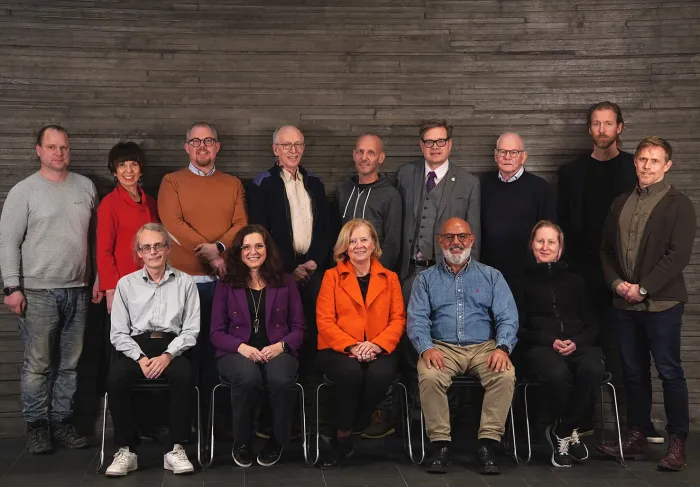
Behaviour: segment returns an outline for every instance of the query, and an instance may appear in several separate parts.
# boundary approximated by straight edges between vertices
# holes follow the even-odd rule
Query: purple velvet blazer
[[[228,353],[237,353],[240,344],[249,342],[252,330],[252,321],[249,310],[245,288],[233,288],[229,284],[219,281],[216,285],[213,301],[211,318],[210,339],[218,358]],[[265,299],[265,318],[267,337],[272,345],[282,340],[288,345],[292,354],[297,357],[298,348],[302,345],[305,328],[304,317],[301,298],[294,278],[290,275],[285,275],[285,285],[279,288],[267,287]]]

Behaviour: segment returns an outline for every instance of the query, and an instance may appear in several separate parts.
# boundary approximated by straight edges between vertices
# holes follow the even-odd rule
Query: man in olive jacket
[[[650,429],[651,399],[650,352],[662,383],[668,434],[670,438],[668,451],[657,466],[662,470],[682,470],[685,466],[685,443],[689,428],[688,388],[681,363],[681,327],[684,305],[688,298],[683,272],[690,259],[696,231],[696,214],[691,200],[663,179],[672,164],[672,148],[668,142],[658,137],[648,137],[638,144],[635,154],[635,165],[639,184],[632,192],[615,198],[606,222],[600,253],[603,273],[606,282],[614,292],[613,304],[616,312],[618,343],[626,386],[629,434],[622,446],[625,457],[644,459],[648,450],[644,432]],[[601,451],[612,456],[617,456],[618,446],[600,446]]]

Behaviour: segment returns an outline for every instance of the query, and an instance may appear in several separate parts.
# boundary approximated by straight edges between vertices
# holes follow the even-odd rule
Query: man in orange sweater
[[[211,123],[197,122],[188,130],[184,147],[189,157],[189,167],[167,174],[162,180],[158,196],[158,210],[162,223],[174,240],[169,259],[173,267],[192,276],[198,288],[201,307],[201,321],[199,338],[202,399],[206,406],[210,391],[218,377],[214,360],[214,353],[209,338],[212,301],[217,278],[226,274],[225,259],[221,254],[230,246],[236,233],[247,224],[244,187],[237,177],[216,170],[215,161],[221,146],[216,129]]]

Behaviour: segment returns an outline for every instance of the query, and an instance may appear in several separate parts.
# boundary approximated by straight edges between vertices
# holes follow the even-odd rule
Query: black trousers
[[[127,446],[134,448],[138,443],[136,436],[136,423],[132,389],[137,380],[145,378],[139,364],[123,354],[119,356],[111,366],[107,381],[109,404],[113,422],[115,444],[120,447]],[[169,414],[169,439],[172,444],[182,443],[190,438],[190,409],[194,385],[190,359],[184,355],[176,356],[160,376],[167,379],[171,387]],[[168,335],[168,338],[152,338],[147,334],[133,337],[144,353],[151,358],[159,356],[166,350],[175,335]]]
[[[290,443],[292,420],[297,399],[296,379],[298,371],[298,360],[290,353],[282,353],[267,363],[258,364],[237,353],[229,353],[217,359],[219,374],[231,383],[231,401],[234,439],[237,445],[250,443],[252,436],[253,415],[263,389],[266,386],[272,411],[275,440],[285,447]]]
[[[525,352],[525,358],[527,370],[530,379],[543,384],[543,391],[547,396],[551,414],[554,419],[561,418],[565,427],[572,429],[578,427],[590,414],[595,399],[596,391],[599,387],[605,374],[605,365],[603,351],[599,348],[594,346],[578,348],[568,356],[562,356],[551,347],[535,346]]]
[[[307,282],[298,281],[298,287],[301,297],[305,320],[306,329],[304,335],[304,340],[299,352],[299,375],[302,383],[306,383],[308,378],[314,371],[317,346],[316,304],[317,298],[319,293],[324,272],[321,267],[322,263],[318,262],[319,267],[311,275]],[[298,255],[296,261],[297,266],[308,261],[307,255]]]
[[[330,349],[319,350],[317,357],[317,365],[320,371],[331,379],[335,384],[334,388],[336,407],[336,422],[337,429],[345,431],[352,430],[354,426],[364,427],[368,421],[373,410],[383,398],[394,379],[397,368],[396,359],[393,354],[387,355],[379,355],[373,362],[360,362],[356,359]]]
[[[689,430],[689,401],[688,390],[681,359],[681,330],[684,305],[679,304],[667,310],[658,312],[617,310],[619,345],[625,380],[627,399],[628,427],[640,428],[646,435],[654,429],[650,419],[652,400],[652,393],[650,364],[650,354],[653,360],[663,387],[664,408],[667,420],[666,428],[669,434],[677,436],[685,440]]]

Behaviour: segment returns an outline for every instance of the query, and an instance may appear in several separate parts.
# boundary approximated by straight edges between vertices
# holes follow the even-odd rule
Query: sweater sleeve
[[[9,192],[4,203],[0,220],[0,267],[5,287],[20,285],[21,259],[21,248],[28,225],[28,203],[27,198],[30,192],[25,190],[19,185],[15,185]]]
[[[158,211],[162,224],[167,230],[177,241],[180,246],[190,251],[194,251],[195,247],[200,244],[209,243],[205,238],[196,231],[184,220],[183,213],[178,194],[177,182],[172,174],[168,174],[163,179],[160,186],[158,197]]]
[[[116,263],[115,254],[116,240],[118,224],[118,218],[113,207],[111,198],[106,197],[98,207],[97,212],[97,269],[99,276],[99,285],[100,291],[115,290],[119,278],[119,274]]]
[[[233,190],[235,194],[235,208],[231,223],[231,226],[220,239],[223,244],[228,248],[230,247],[238,231],[248,224],[248,217],[246,209],[245,196],[245,192],[242,183],[236,177]]]

